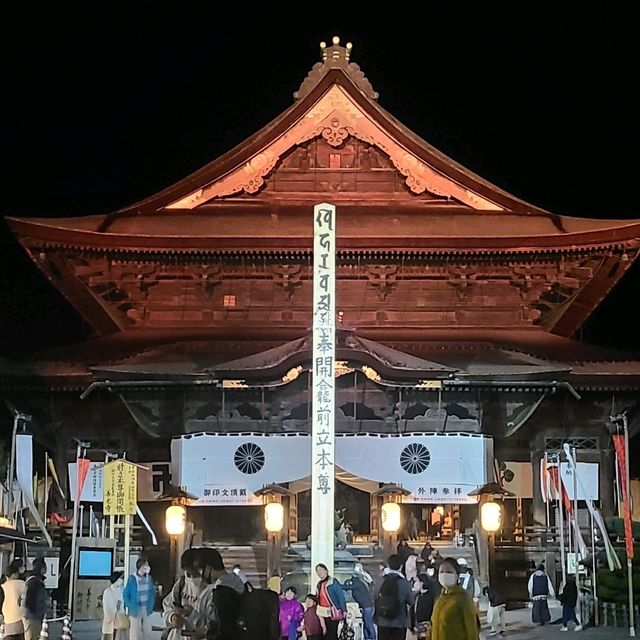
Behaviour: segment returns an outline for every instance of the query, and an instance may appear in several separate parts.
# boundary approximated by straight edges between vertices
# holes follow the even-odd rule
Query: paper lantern
[[[166,530],[169,535],[180,535],[184,533],[186,522],[186,508],[181,505],[171,505],[166,509],[165,516],[165,526]]]
[[[396,532],[400,529],[401,523],[401,510],[399,504],[390,502],[383,504],[381,509],[382,521],[382,526],[385,531],[390,532]]]
[[[264,513],[265,521],[265,526],[268,532],[280,532],[284,526],[284,509],[282,503],[272,502],[265,505]]]
[[[487,502],[481,506],[481,524],[483,529],[488,532],[495,532],[499,530],[501,525],[501,520],[502,514],[500,504],[493,502]]]

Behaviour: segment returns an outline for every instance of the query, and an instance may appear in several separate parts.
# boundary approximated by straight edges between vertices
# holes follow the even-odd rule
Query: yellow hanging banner
[[[132,515],[136,514],[137,494],[137,466],[125,460],[116,460],[105,465],[103,471],[103,515]]]

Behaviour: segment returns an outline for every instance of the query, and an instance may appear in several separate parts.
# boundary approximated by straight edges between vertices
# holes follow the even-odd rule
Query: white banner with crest
[[[381,483],[400,483],[413,494],[404,501],[426,503],[463,503],[476,502],[476,498],[467,496],[469,492],[493,479],[489,472],[493,465],[491,437],[475,434],[431,434],[416,433],[399,435],[366,434],[350,435],[336,435],[335,446],[336,466],[354,476]],[[172,443],[172,460],[176,470],[176,483],[198,498],[196,505],[259,504],[251,499],[251,494],[266,484],[291,482],[311,476],[311,437],[307,434],[195,434],[175,438]]]

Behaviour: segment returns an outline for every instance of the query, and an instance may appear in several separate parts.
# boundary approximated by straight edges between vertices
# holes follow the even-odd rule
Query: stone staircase
[[[227,570],[231,571],[235,564],[239,564],[242,569],[254,586],[266,586],[267,551],[266,542],[259,542],[248,545],[234,545],[221,542],[214,545],[221,553]],[[367,545],[363,545],[359,548],[355,546],[348,549],[363,565],[366,570],[374,577],[379,574],[379,565],[387,560],[381,549]],[[458,547],[449,542],[443,543],[436,541],[431,544],[438,550],[443,557],[465,558],[469,566],[473,568],[476,575],[478,574],[474,547]],[[296,564],[295,556],[287,554],[287,549],[283,547],[281,558],[281,575],[293,570]],[[419,554],[424,543],[415,545],[414,550]]]

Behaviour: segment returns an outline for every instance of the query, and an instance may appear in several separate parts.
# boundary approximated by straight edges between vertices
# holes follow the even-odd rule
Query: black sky
[[[2,54],[2,193],[0,214],[18,216],[72,216],[108,212],[158,191],[220,155],[269,122],[292,103],[292,95],[319,56],[318,43],[337,35],[354,43],[352,60],[360,65],[380,95],[380,104],[430,143],[490,181],[520,197],[556,213],[599,218],[640,218],[636,202],[637,106],[634,96],[638,73],[638,54],[631,9],[574,17],[543,7],[518,3],[513,10],[468,9],[466,3],[428,4],[422,10],[388,3],[384,11],[335,4],[228,8],[218,3],[135,2],[122,9],[60,3],[53,8],[23,7],[15,18],[6,20]],[[77,315],[35,270],[2,224],[0,268],[0,354],[19,354],[83,339],[90,334]],[[585,326],[581,338],[617,347],[640,349],[632,306],[640,277],[640,268],[634,268]]]

